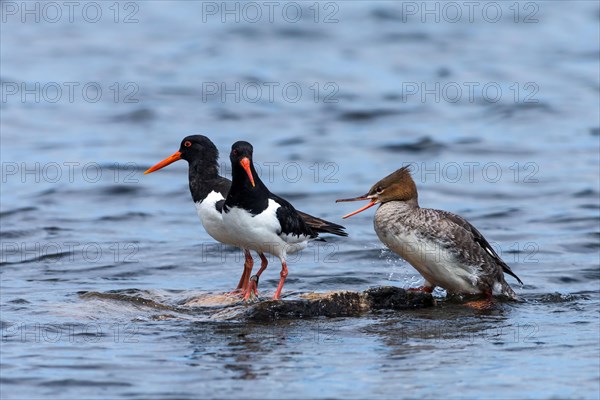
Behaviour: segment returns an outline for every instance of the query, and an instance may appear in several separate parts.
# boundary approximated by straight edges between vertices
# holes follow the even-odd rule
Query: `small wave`
[[[421,32],[396,32],[387,34],[383,37],[384,42],[385,41],[397,43],[400,42],[425,42],[431,40],[431,36],[425,33]]]
[[[493,113],[507,119],[514,117],[520,114],[535,112],[533,113],[555,114],[558,112],[548,104],[542,102],[534,103],[523,103],[507,104],[487,103],[483,103],[490,105]]]
[[[23,208],[19,208],[2,212],[0,212],[0,217],[4,217],[16,214],[25,213],[35,211],[37,211],[37,207],[21,207]]]
[[[324,32],[313,29],[286,28],[277,30],[276,34],[282,37],[290,38],[305,39],[321,39],[327,36]]]
[[[130,387],[134,384],[126,382],[104,381],[100,381],[77,379],[59,379],[55,380],[45,381],[38,384],[39,386],[54,387],[71,387],[75,386],[88,387]]]
[[[111,215],[103,216],[97,219],[99,221],[123,221],[139,219],[144,219],[151,216],[152,215],[147,213],[141,212],[129,212],[125,213],[116,215]]]
[[[397,110],[387,109],[376,109],[372,110],[363,110],[345,111],[340,114],[339,119],[343,121],[358,122],[370,121],[371,120],[382,117],[402,114],[402,112]]]
[[[28,300],[20,298],[16,298],[18,299],[14,299],[7,302],[9,303],[14,304],[31,304]]]
[[[425,152],[437,152],[443,150],[447,146],[440,142],[434,140],[429,137],[423,137],[413,142],[406,143],[388,144],[380,147],[380,149],[393,152],[408,152],[412,153]]]
[[[127,172],[138,171],[142,172],[148,169],[149,167],[136,164],[138,163],[129,162],[127,163],[115,162],[113,163],[101,163],[99,168],[114,171],[122,171]]]
[[[480,216],[480,218],[486,218],[493,219],[509,217],[514,215],[520,211],[520,209],[518,208],[508,208],[508,209],[500,211],[493,212],[486,214]]]
[[[227,121],[237,121],[242,119],[242,115],[239,114],[229,110],[219,110],[215,113],[216,118],[220,120]]]
[[[587,188],[582,190],[581,190],[572,194],[573,197],[578,198],[588,198],[588,197],[596,199],[598,198],[598,192],[591,188]]]
[[[111,196],[118,195],[128,195],[140,193],[144,190],[140,186],[132,185],[112,185],[97,191],[102,194]]]
[[[566,294],[555,292],[556,293],[551,293],[540,296],[532,299],[538,302],[543,303],[565,303],[574,302],[580,300],[589,300],[589,297],[585,295],[570,294]]]
[[[289,146],[300,145],[306,143],[306,139],[299,137],[292,137],[294,138],[289,138],[281,140],[276,143],[279,146]]]
[[[1,265],[26,264],[35,262],[39,262],[47,260],[50,260],[50,262],[58,261],[58,260],[69,257],[72,257],[74,253],[71,251],[64,251],[62,252],[44,254],[40,256],[32,258],[19,260],[20,261],[4,261],[0,262],[0,266]]]
[[[140,123],[148,122],[156,118],[156,113],[152,110],[147,108],[143,108],[131,112],[115,115],[109,119],[113,122]]]
[[[403,14],[396,9],[392,8],[388,8],[378,7],[371,11],[371,17],[377,20],[386,21],[403,21]]]
[[[30,230],[6,230],[8,231],[4,231],[0,232],[0,238],[5,239],[12,239],[29,236],[36,231]]]

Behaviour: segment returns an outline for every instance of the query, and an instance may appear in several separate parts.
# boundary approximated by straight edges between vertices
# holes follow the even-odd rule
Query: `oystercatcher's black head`
[[[232,149],[230,155],[230,160],[232,164],[232,169],[236,170],[238,165],[244,170],[247,175],[252,187],[255,187],[255,180],[253,175],[252,166],[252,162],[253,148],[251,144],[247,142],[243,141],[238,141],[232,145]]]
[[[192,135],[184,138],[181,143],[179,150],[170,156],[148,169],[144,174],[148,174],[164,167],[178,160],[183,159],[192,164],[196,162],[203,161],[212,164],[216,164],[218,159],[218,150],[211,140],[202,135]]]

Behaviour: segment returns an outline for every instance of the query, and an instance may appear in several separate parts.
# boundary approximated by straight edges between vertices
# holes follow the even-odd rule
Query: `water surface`
[[[520,2],[517,21],[510,3],[499,3],[503,16],[494,23],[477,13],[456,23],[408,9],[408,2],[321,2],[317,19],[310,3],[301,3],[304,17],[295,23],[276,12],[273,21],[225,20],[206,7],[221,3],[159,1],[121,4],[117,22],[109,3],[102,3],[102,19],[92,24],[76,13],[71,23],[66,9],[57,22],[7,13],[5,0],[1,38],[2,121],[1,261],[2,397],[8,399],[55,398],[484,398],[599,398],[600,184],[599,186],[599,7],[595,1]],[[338,222],[354,205],[334,204],[335,199],[363,194],[374,182],[406,163],[413,163],[421,205],[460,213],[479,228],[523,281],[523,288],[508,278],[525,302],[499,304],[494,310],[480,311],[442,300],[435,308],[405,312],[379,312],[355,318],[297,320],[260,324],[171,310],[197,295],[230,291],[241,275],[241,256],[234,250],[217,246],[199,224],[187,187],[187,166],[182,161],[147,177],[142,171],[175,151],[185,134],[209,135],[221,151],[223,174],[229,171],[227,156],[231,143],[241,139],[254,143],[256,163],[269,187],[302,210]],[[292,296],[310,291],[361,290],[378,285],[417,286],[421,280],[415,270],[381,245],[372,228],[373,211],[345,220],[350,238],[329,238],[291,260],[285,292]],[[154,303],[81,297],[87,291],[135,294]],[[279,277],[276,260],[260,280],[263,297],[273,294]],[[103,90],[97,101],[93,89]]]

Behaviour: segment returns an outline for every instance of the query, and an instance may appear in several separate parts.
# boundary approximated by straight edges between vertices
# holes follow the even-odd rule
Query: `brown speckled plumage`
[[[378,236],[383,243],[411,264],[426,280],[425,286],[430,288],[438,286],[453,294],[499,294],[516,299],[516,294],[504,279],[504,272],[521,281],[502,260],[479,231],[461,216],[445,211],[419,207],[417,190],[408,170],[405,166],[375,184],[367,194],[353,200],[367,200],[380,205],[375,214],[374,227]]]

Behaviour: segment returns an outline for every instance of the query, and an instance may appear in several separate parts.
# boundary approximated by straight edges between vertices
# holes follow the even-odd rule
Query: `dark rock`
[[[429,307],[434,305],[432,294],[417,292],[408,292],[403,289],[395,287],[379,287],[360,292],[333,292],[322,294],[316,293],[304,296],[302,300],[268,301],[256,303],[249,308],[246,318],[250,320],[263,322],[284,319],[296,319],[322,317],[346,317],[357,316],[370,311],[383,309],[402,310]]]
[[[403,310],[417,308],[431,307],[434,304],[432,295],[428,293],[408,291],[396,287],[386,286],[366,290],[362,294],[372,310],[382,309]]]
[[[273,300],[256,303],[252,306],[248,315],[248,319],[255,321],[270,321],[280,319],[295,319],[321,317],[339,317],[356,316],[364,312],[362,301],[362,294],[357,292],[335,292],[322,295],[314,294],[306,299],[281,301]]]
[[[181,299],[174,304],[164,304],[164,296],[157,296],[150,291],[127,289],[104,292],[78,292],[79,297],[86,300],[110,301],[127,303],[139,310],[147,309],[152,320],[163,320],[194,317],[209,318],[213,321],[247,320],[257,322],[267,322],[279,320],[305,319],[323,317],[333,318],[340,317],[357,317],[376,310],[407,310],[434,306],[433,297],[429,293],[411,292],[395,287],[386,286],[369,289],[363,292],[342,291],[323,293],[309,293],[282,300],[269,300],[246,303],[238,297],[209,292],[185,299]]]

